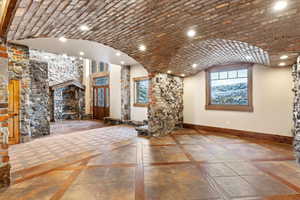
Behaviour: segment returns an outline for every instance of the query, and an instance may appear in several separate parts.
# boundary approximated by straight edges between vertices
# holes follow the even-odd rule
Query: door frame
[[[110,77],[108,72],[100,72],[98,73],[94,73],[92,76],[92,85],[91,89],[92,93],[91,91],[92,96],[91,94],[92,100],[92,107],[91,112],[92,110],[92,116],[94,120],[95,118],[94,108],[95,102],[95,92],[94,94],[95,88],[108,88],[108,98],[109,106],[107,107],[108,111],[108,117],[110,113],[110,105],[111,107],[110,102]],[[95,80],[96,78],[100,78],[102,77],[107,77],[108,79],[108,83],[107,85],[99,86],[95,85]],[[106,103],[107,97],[106,99],[105,97],[105,105]]]
[[[9,83],[8,90],[9,88],[8,111],[12,116],[13,117],[10,117],[8,121],[9,137],[9,144],[16,144],[20,143],[20,115],[19,117],[20,109],[20,101],[21,85],[21,81],[19,80],[10,80]]]

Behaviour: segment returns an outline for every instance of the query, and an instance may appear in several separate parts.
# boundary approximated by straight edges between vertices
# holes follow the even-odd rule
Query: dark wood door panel
[[[93,118],[96,119],[103,120],[104,118],[109,116],[109,86],[94,86],[93,91],[94,98],[93,99]]]

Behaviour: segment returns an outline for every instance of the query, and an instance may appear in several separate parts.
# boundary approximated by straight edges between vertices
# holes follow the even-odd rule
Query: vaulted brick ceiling
[[[289,7],[280,11],[274,11],[273,7],[276,0],[20,0],[8,32],[8,39],[13,40],[38,37],[57,37],[64,36],[68,38],[91,40],[110,46],[126,53],[135,59],[151,71],[165,71],[169,69],[177,73],[191,74],[215,64],[238,62],[251,62],[269,65],[277,66],[281,55],[290,54],[290,59],[284,62],[288,64],[293,63],[300,49],[300,0],[287,0]],[[186,31],[190,29],[198,31],[194,38],[186,37]],[[81,24],[88,25],[92,29],[85,32],[78,29]],[[148,49],[142,53],[138,48],[143,43]],[[192,69],[191,63],[198,63],[198,69]]]

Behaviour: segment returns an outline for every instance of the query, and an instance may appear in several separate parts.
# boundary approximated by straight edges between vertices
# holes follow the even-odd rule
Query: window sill
[[[253,112],[253,106],[247,106],[231,105],[206,105],[205,108],[207,110],[217,110],[230,111],[234,111],[249,112]]]
[[[137,107],[147,107],[149,105],[147,104],[134,103],[134,105],[132,106]]]

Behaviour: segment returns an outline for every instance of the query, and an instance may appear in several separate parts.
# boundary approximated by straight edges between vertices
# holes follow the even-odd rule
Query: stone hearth
[[[85,86],[84,86],[80,83],[79,82],[74,80],[70,80],[63,83],[57,84],[50,87],[51,92],[50,108],[51,106],[50,111],[51,121],[66,120],[71,120],[82,119],[84,118],[85,108],[85,95],[84,90],[85,92]]]

